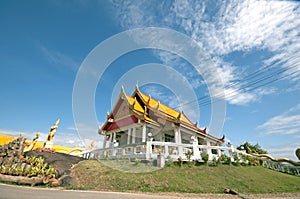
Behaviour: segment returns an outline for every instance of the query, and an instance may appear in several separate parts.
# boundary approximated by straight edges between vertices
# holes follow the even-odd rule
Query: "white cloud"
[[[68,127],[68,130],[72,130],[73,132],[69,138],[69,141],[77,143],[77,146],[80,147],[87,147],[92,143],[90,142],[95,141],[95,147],[102,147],[102,142],[104,141],[100,137],[97,132],[98,131],[97,127],[86,124],[80,123],[79,123],[75,126],[77,127]]]
[[[165,2],[157,5],[152,4],[147,1],[141,1],[133,3],[130,1],[114,2],[115,8],[117,8],[117,16],[121,24],[125,28],[130,28],[152,26],[166,26],[184,32],[198,42],[207,51],[213,56],[213,61],[218,67],[218,72],[222,78],[225,87],[231,84],[235,81],[242,78],[245,73],[238,73],[236,69],[242,66],[235,66],[222,60],[218,55],[225,55],[235,51],[249,51],[255,49],[266,49],[277,53],[265,63],[278,59],[283,63],[280,67],[289,67],[287,52],[291,54],[299,51],[299,31],[300,21],[296,19],[300,17],[298,4],[294,2],[278,1],[231,1],[227,3],[221,2],[217,2],[214,6],[206,2],[200,3],[197,1],[176,1],[171,4]],[[257,92],[249,92],[244,89],[240,89],[242,85],[236,84],[225,89],[226,99],[229,103],[234,104],[242,105],[259,100],[263,95],[267,95],[274,92],[265,92],[271,89],[261,90]],[[160,52],[159,56],[162,61],[170,65],[183,65],[173,54]],[[203,82],[197,79],[186,70],[185,73],[186,77],[194,88],[198,88]],[[217,86],[210,91],[212,96],[220,95],[220,88]],[[218,85],[220,84],[211,79],[205,81],[210,81]],[[216,72],[207,70],[211,75]],[[293,79],[300,77],[294,74]],[[234,98],[229,96],[234,94]]]
[[[291,38],[286,37],[296,33],[291,30],[297,30],[300,24],[299,17],[298,4],[294,2],[280,1],[262,1],[249,0],[245,1],[231,1],[227,4],[221,5],[220,9],[215,21],[209,23],[209,25],[198,24],[202,28],[195,39],[202,39],[207,38],[209,42],[205,42],[207,50],[215,52],[219,54],[227,54],[233,51],[237,51],[241,50],[243,51],[255,48],[265,48],[274,51],[278,50],[289,42]]]
[[[266,148],[267,152],[272,156],[276,158],[287,158],[291,159],[295,161],[299,161],[296,155],[295,154],[296,149],[299,148],[300,144],[300,142],[296,142],[294,143],[290,143],[286,145],[273,147]]]
[[[81,139],[80,137],[73,133],[68,133],[62,132],[58,131],[60,132],[56,132],[55,137],[54,135],[53,141],[55,145],[59,145],[69,147],[84,147],[84,143]],[[0,133],[2,134],[18,137],[19,137],[21,133],[26,139],[31,140],[33,139],[37,132],[33,132],[19,131],[7,129],[0,129]],[[47,138],[48,134],[49,133],[41,132],[38,140],[40,142],[45,142]],[[87,147],[90,143],[90,141],[86,143]]]
[[[21,133],[26,139],[30,140],[33,139],[33,138],[36,134],[38,132],[30,132],[24,131],[20,131],[9,129],[0,129],[0,133],[3,134],[12,136],[17,137],[19,137]],[[48,133],[40,132],[39,142],[41,140],[46,140]]]
[[[272,89],[267,88],[249,92],[249,89],[241,89],[243,86],[239,84],[231,84],[246,75],[243,67],[233,65],[224,61],[221,57],[235,51],[247,52],[258,49],[264,49],[275,54],[265,61],[266,66],[275,62],[277,67],[289,68],[294,67],[293,70],[300,70],[300,58],[299,54],[300,46],[300,11],[298,3],[291,1],[260,1],[252,0],[240,1],[239,0],[226,2],[218,1],[212,4],[208,1],[175,1],[171,3],[165,1],[159,4],[155,4],[144,1],[133,2],[129,1],[114,2],[120,24],[125,28],[130,28],[154,26],[159,26],[172,28],[185,33],[193,38],[205,51],[209,52],[218,68],[218,73],[222,78],[225,89],[226,96],[220,95],[220,82],[213,78],[216,71],[209,70],[209,66],[203,66],[207,68],[207,74],[212,79],[206,79],[217,86],[211,88],[210,95],[215,96],[224,97],[230,104],[244,105],[259,100],[262,96],[274,93],[275,92],[267,92]],[[167,53],[159,52],[159,57],[164,63],[181,68],[184,74],[194,88],[199,88],[203,82],[190,73],[188,68],[174,55]],[[299,73],[295,73],[289,80],[300,81]],[[281,75],[290,74],[290,70]]]
[[[270,119],[261,125],[260,125],[256,128],[259,129],[264,133],[262,133],[263,135],[280,134],[300,134],[300,104],[297,105],[281,115],[276,116]]]
[[[80,123],[75,126],[77,127],[68,127],[69,130],[77,131],[88,132],[97,132],[98,129],[96,127],[92,127],[92,126],[81,123]]]
[[[176,96],[172,95],[167,95],[163,90],[158,88],[154,86],[147,86],[145,89],[145,93],[147,93],[149,95],[153,98],[165,104],[170,107],[178,107],[178,98]]]

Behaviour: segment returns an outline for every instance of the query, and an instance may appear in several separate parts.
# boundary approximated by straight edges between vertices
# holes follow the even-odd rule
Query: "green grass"
[[[216,167],[202,166],[186,166],[180,167],[176,166],[172,166],[146,173],[134,173],[130,172],[147,169],[151,170],[152,168],[141,163],[135,165],[128,161],[103,161],[90,160],[81,162],[72,170],[73,174],[77,176],[80,183],[79,189],[103,190],[108,191],[130,191],[153,192],[170,192],[193,193],[223,193],[226,186],[241,193],[275,193],[300,192],[300,177],[285,174],[274,171],[258,166],[240,166],[220,165]],[[115,167],[120,170],[113,169],[106,164]]]

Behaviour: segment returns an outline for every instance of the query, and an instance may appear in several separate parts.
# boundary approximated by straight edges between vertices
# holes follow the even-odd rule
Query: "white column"
[[[217,149],[218,157],[220,158],[222,154],[220,149]]]
[[[112,143],[113,141],[112,145],[113,147],[112,152],[112,156],[116,156],[115,142],[116,140],[116,133],[113,133],[113,139]]]
[[[129,128],[128,131],[127,141],[127,145],[129,145],[131,140],[131,128]]]
[[[113,133],[113,141],[112,139],[113,143],[113,145],[116,140],[116,133]]]
[[[214,159],[212,157],[212,153],[211,148],[207,148],[207,153],[209,157],[209,161],[210,160]],[[210,147],[211,145],[210,141],[207,140],[207,146]]]
[[[163,146],[165,147],[165,157],[169,156],[169,149],[168,145]]]
[[[134,127],[132,133],[132,144],[135,144],[136,136],[136,127]]]
[[[201,158],[200,152],[198,146],[199,142],[198,144],[198,140],[197,136],[193,136],[194,138],[192,143],[193,147],[193,156],[195,160],[196,158],[196,160]]]
[[[175,127],[174,129],[175,139],[175,143],[178,144],[179,144],[179,135],[178,128]]]
[[[179,146],[182,142],[181,136],[181,132],[179,128],[177,127],[174,128],[175,139],[175,143],[178,144],[178,151],[178,155],[182,157],[183,155],[183,147],[181,146]]]
[[[106,147],[107,140],[107,136],[108,135],[104,134],[103,147],[101,148],[105,149]]]
[[[143,124],[142,129],[142,142],[146,142],[146,124]]]
[[[146,158],[148,161],[151,157],[152,151],[152,141],[147,141],[146,144]]]
[[[109,147],[111,148],[113,145],[113,134],[111,132],[109,140]]]

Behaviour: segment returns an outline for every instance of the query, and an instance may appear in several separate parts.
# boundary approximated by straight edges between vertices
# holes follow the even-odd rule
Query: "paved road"
[[[240,198],[251,199],[259,198],[264,199],[280,199],[284,198],[295,199],[300,199],[300,193],[280,194],[270,194],[236,196],[223,194],[167,194],[169,193],[161,194],[151,194],[129,193],[107,192],[85,191],[64,190],[43,188],[37,188],[0,184],[0,199],[70,199],[82,199],[80,198],[89,199],[113,199],[117,198],[128,199],[182,199],[205,199],[236,199]]]
[[[89,199],[113,199],[117,198],[128,199],[173,199],[187,198],[189,199],[200,198],[240,198],[238,197],[221,194],[217,195],[209,194],[202,195],[192,194],[187,195],[187,194],[181,195],[183,194],[145,194],[129,193],[107,192],[85,191],[64,190],[43,188],[37,188],[0,184],[0,199],[60,199],[82,199],[80,198]]]

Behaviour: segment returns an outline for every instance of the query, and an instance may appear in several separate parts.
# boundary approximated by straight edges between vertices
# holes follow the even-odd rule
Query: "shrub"
[[[220,161],[215,158],[217,157],[214,157],[211,164],[209,165],[212,166],[218,166],[219,162]]]
[[[168,156],[165,162],[165,165],[168,166],[172,166],[174,164],[172,158],[169,156]]]
[[[222,154],[221,157],[221,162],[224,164],[230,165],[231,163],[231,158],[225,154]]]
[[[204,163],[208,163],[209,155],[208,156],[207,152],[202,152],[201,155],[201,157],[204,162]]]
[[[240,166],[240,159],[238,155],[236,154],[235,153],[233,159],[234,157],[234,165],[236,166]]]

